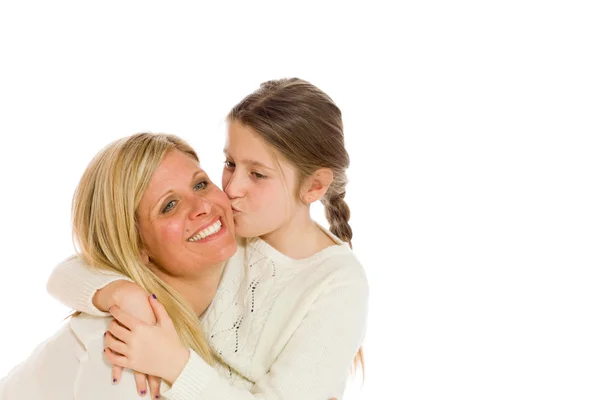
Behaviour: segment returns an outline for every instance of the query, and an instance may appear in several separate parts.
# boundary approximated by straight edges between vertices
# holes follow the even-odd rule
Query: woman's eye
[[[224,163],[226,168],[231,169],[235,168],[235,163],[227,160]]]
[[[258,179],[263,179],[267,177],[266,175],[261,174],[257,172],[252,172],[252,175],[256,176],[254,177]]]
[[[163,208],[162,213],[166,213],[172,210],[175,205],[176,201],[174,200],[173,200],[168,203],[167,203],[165,207]]]
[[[195,191],[205,189],[208,183],[206,181],[202,181],[198,183],[194,186],[194,189]]]

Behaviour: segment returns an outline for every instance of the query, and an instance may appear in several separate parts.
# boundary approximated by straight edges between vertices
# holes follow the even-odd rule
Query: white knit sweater
[[[306,259],[294,260],[282,254],[260,239],[255,238],[240,242],[237,253],[228,262],[215,297],[201,318],[208,342],[224,362],[214,367],[209,366],[194,351],[179,377],[170,389],[162,393],[163,397],[174,400],[264,399],[307,400],[325,400],[333,397],[342,398],[353,359],[363,340],[367,314],[368,285],[364,271],[351,249],[331,233],[326,231],[338,245],[330,247]],[[48,287],[50,294],[72,308],[94,315],[106,315],[95,308],[91,300],[96,290],[121,277],[96,272],[86,267],[79,258],[71,258],[57,266],[49,280]]]

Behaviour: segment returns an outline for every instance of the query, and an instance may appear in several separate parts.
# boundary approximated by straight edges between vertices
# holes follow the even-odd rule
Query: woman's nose
[[[189,214],[190,219],[194,219],[210,213],[212,209],[212,201],[200,196],[196,196],[194,199],[193,205],[190,211],[190,216]]]

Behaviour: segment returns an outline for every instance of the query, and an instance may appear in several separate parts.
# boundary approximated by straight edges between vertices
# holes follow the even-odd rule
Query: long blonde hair
[[[351,241],[353,233],[349,223],[350,209],[345,200],[347,179],[346,171],[351,162],[345,146],[342,117],[341,111],[328,95],[313,84],[298,78],[287,78],[263,82],[260,87],[232,108],[227,117],[228,122],[236,121],[251,128],[263,139],[287,159],[299,171],[297,189],[302,180],[324,166],[333,171],[333,181],[321,201],[324,205],[326,217],[330,225],[330,231],[352,247]],[[364,359],[362,346],[356,355],[352,370],[354,374],[359,367],[364,372]]]
[[[99,269],[118,273],[128,277],[145,289],[149,293],[155,294],[167,311],[173,322],[182,343],[195,351],[210,364],[214,364],[214,357],[206,341],[197,316],[182,296],[160,279],[141,261],[140,254],[142,247],[141,237],[138,228],[136,210],[153,174],[167,153],[174,150],[180,151],[199,161],[197,154],[186,142],[174,135],[145,133],[139,133],[116,141],[110,144],[97,154],[87,167],[74,194],[72,207],[73,237],[81,255],[88,264]]]

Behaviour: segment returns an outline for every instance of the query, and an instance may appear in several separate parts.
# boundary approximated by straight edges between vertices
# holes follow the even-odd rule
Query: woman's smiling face
[[[165,273],[172,276],[184,276],[193,275],[201,269],[226,261],[234,254],[237,248],[231,205],[225,193],[213,184],[195,160],[181,151],[173,150],[167,153],[152,177],[137,209],[137,215],[143,251],[155,265]]]

